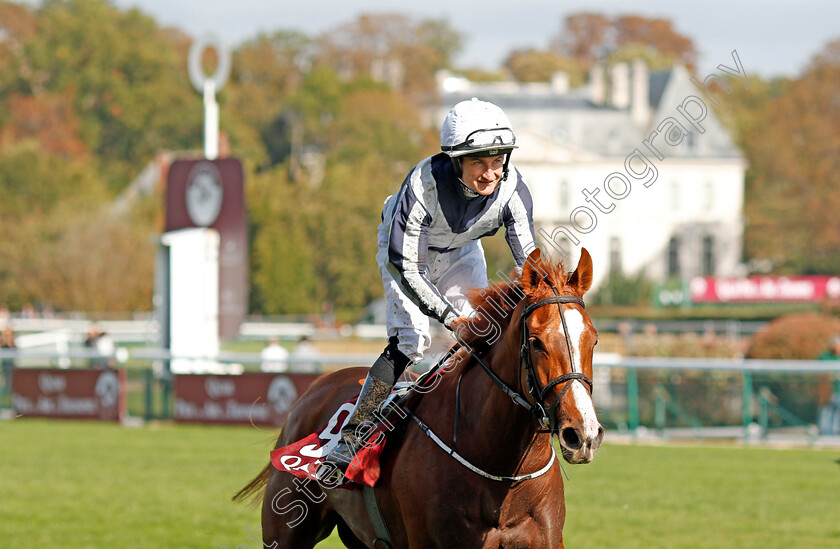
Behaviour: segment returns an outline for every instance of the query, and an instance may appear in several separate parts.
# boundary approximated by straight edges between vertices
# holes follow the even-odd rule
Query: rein
[[[551,287],[556,296],[539,300],[526,306],[520,315],[523,337],[520,352],[520,373],[523,365],[526,371],[528,390],[533,400],[533,404],[499,378],[478,354],[469,346],[465,346],[467,350],[496,385],[511,398],[514,403],[527,409],[539,422],[542,427],[538,432],[554,433],[556,429],[556,416],[555,411],[572,382],[576,380],[584,382],[592,393],[593,385],[591,379],[583,373],[575,370],[574,353],[562,307],[563,303],[573,303],[585,307],[583,299],[573,296],[560,296],[555,287]],[[550,380],[544,387],[540,387],[536,372],[530,357],[530,332],[526,321],[536,309],[557,303],[570,359],[571,372],[563,374]],[[529,474],[514,476],[501,476],[486,472],[471,463],[444,442],[418,417],[409,408],[402,408],[416,422],[421,430],[449,455],[468,469],[479,475],[492,480],[514,482],[528,480],[541,476],[550,470],[556,459],[554,447],[548,463],[539,470]],[[543,402],[549,390],[563,383],[568,383],[560,392],[550,406],[544,407]],[[456,391],[456,410],[453,447],[457,439],[458,407],[460,387],[460,378]],[[453,354],[458,345],[451,348],[447,354],[437,365],[434,370]]]
[[[527,409],[540,423],[543,428],[539,431],[553,433],[557,430],[555,411],[567,390],[571,387],[571,382],[566,385],[548,408],[542,404],[549,390],[560,384],[578,380],[584,382],[589,388],[590,395],[593,389],[593,383],[589,377],[575,369],[574,353],[562,307],[563,303],[573,303],[585,307],[584,300],[574,296],[560,296],[554,286],[551,287],[556,296],[536,301],[528,305],[521,313],[522,333],[522,345],[520,349],[520,372],[524,365],[527,377],[528,391],[534,404],[528,402],[519,392],[509,386],[497,376],[475,351],[468,347],[467,349],[495,384],[512,399],[514,403]],[[536,372],[530,357],[530,332],[528,328],[527,320],[533,312],[542,307],[557,303],[570,359],[571,372],[559,376],[549,381],[544,387],[540,387]]]

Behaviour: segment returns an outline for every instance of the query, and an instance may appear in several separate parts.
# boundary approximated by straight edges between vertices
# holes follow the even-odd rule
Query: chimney
[[[616,63],[610,69],[610,105],[618,109],[626,109],[630,107],[630,76],[629,65],[626,63]]]
[[[596,64],[589,70],[589,82],[590,98],[593,103],[597,105],[603,105],[605,102],[605,85],[603,67],[601,64]]]
[[[641,59],[635,59],[632,64],[632,94],[631,117],[635,122],[644,123],[648,122],[649,112],[649,73],[645,62]]]
[[[564,94],[568,92],[570,85],[569,73],[562,71],[557,71],[552,74],[551,79],[551,89],[553,93],[558,94]]]

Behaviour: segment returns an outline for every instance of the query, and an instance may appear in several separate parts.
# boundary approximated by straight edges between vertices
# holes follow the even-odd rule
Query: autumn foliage
[[[747,358],[778,359],[801,359],[812,360],[816,359],[829,348],[829,342],[832,337],[840,334],[840,319],[816,313],[804,313],[784,316],[770,323],[754,337],[747,353]]]
[[[0,0],[0,263],[0,305],[48,304],[59,310],[122,311],[151,309],[155,239],[159,233],[160,196],[140,200],[127,212],[114,210],[114,201],[161,150],[193,154],[202,144],[202,103],[187,79],[186,58],[192,38],[176,28],[165,28],[137,9],[123,10],[104,0],[59,0],[25,4]],[[318,312],[325,300],[346,311],[357,312],[382,293],[374,256],[381,205],[420,158],[437,152],[436,128],[430,128],[423,109],[435,103],[435,70],[452,66],[466,36],[444,20],[421,20],[388,13],[363,15],[316,37],[286,28],[255,36],[234,48],[231,79],[219,94],[221,127],[234,155],[244,160],[250,223],[252,311],[273,314]],[[745,208],[745,260],[767,260],[778,273],[840,273],[840,192],[840,102],[840,41],[820,52],[798,79],[766,81],[751,75],[749,92],[726,97],[717,108],[747,156],[749,167]],[[583,83],[591,65],[642,56],[654,71],[679,61],[691,68],[698,58],[695,44],[665,19],[629,15],[571,14],[547,49],[532,48],[511,52],[503,69],[520,81],[547,81],[556,70],[568,72],[572,86]],[[499,237],[487,246],[494,269],[508,270],[511,259]]]

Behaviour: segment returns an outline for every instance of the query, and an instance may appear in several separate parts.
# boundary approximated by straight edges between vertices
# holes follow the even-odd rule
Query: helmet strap
[[[506,156],[503,167],[503,175],[501,179],[501,181],[506,181],[508,177],[509,173],[509,164],[510,158],[512,154],[511,150]]]

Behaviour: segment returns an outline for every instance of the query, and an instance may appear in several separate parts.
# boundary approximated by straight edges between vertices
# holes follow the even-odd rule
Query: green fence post
[[[759,412],[759,424],[762,428],[763,433],[767,433],[769,429],[770,397],[770,390],[766,387],[761,387],[758,394]]]
[[[153,373],[152,369],[146,369],[144,372],[144,417],[145,421],[149,421],[153,418],[152,401],[152,393]]]
[[[0,367],[3,371],[0,371],[0,408],[5,407],[8,402],[8,407],[11,407],[11,378],[12,374],[11,371],[12,367],[4,363]]]
[[[657,384],[655,388],[655,398],[654,419],[656,427],[659,433],[660,437],[664,437],[667,417],[667,391],[661,384]]]
[[[162,388],[161,403],[161,418],[170,419],[172,414],[171,413],[172,379],[171,378],[161,378],[160,383]]]
[[[742,372],[742,396],[744,437],[744,441],[749,443],[749,427],[753,420],[752,413],[753,385],[752,373],[746,370]]]
[[[631,368],[627,368],[626,371],[627,386],[628,406],[628,417],[629,429],[635,434],[640,422],[639,415],[639,404],[638,381],[637,372]]]

